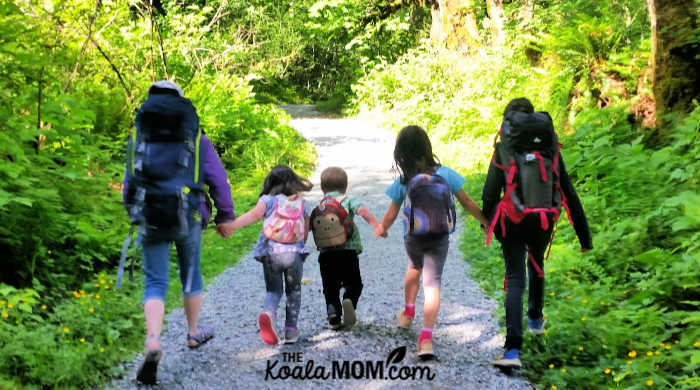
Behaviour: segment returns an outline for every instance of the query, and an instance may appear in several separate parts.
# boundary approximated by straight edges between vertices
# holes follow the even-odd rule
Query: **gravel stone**
[[[256,322],[265,292],[262,267],[250,254],[222,273],[207,287],[200,322],[214,326],[215,338],[198,349],[191,350],[186,347],[186,320],[182,309],[173,310],[167,317],[167,327],[162,337],[164,355],[159,368],[159,385],[152,388],[171,389],[297,389],[301,386],[322,389],[530,389],[531,385],[516,374],[508,376],[487,363],[502,352],[503,339],[492,314],[497,305],[468,276],[469,267],[458,247],[462,222],[451,237],[448,259],[443,272],[441,306],[433,338],[438,361],[422,362],[415,356],[416,342],[422,322],[422,289],[418,297],[413,327],[407,331],[397,328],[394,322],[395,315],[403,306],[403,277],[408,262],[403,244],[401,223],[397,220],[386,239],[376,239],[372,228],[358,216],[355,221],[360,230],[364,248],[360,261],[364,289],[357,308],[358,323],[350,330],[333,331],[328,329],[316,248],[305,261],[302,288],[302,305],[299,321],[300,340],[295,344],[270,347],[260,340]],[[396,176],[391,172],[394,135],[381,131],[366,123],[350,119],[327,119],[307,105],[283,106],[294,118],[291,124],[316,145],[319,153],[318,166],[311,179],[315,189],[306,197],[313,203],[321,199],[320,171],[330,165],[343,167],[349,175],[349,193],[361,200],[380,220],[390,203],[384,192]],[[266,379],[267,372],[276,375],[282,366],[308,366],[312,360],[314,369],[322,367],[330,374],[335,360],[341,366],[346,361],[358,374],[365,361],[382,361],[386,375],[391,367],[429,367],[434,379],[374,379],[362,374],[362,378],[296,379]],[[134,378],[144,356],[140,355],[134,361],[123,364],[127,374],[110,384],[113,389],[140,389]],[[390,353],[400,347],[406,347],[405,357],[397,364],[385,365]],[[278,330],[284,323],[284,297],[277,315]],[[284,362],[284,357],[301,352],[301,362]],[[267,366],[276,362],[275,368],[268,372]],[[311,236],[307,244],[314,247]]]

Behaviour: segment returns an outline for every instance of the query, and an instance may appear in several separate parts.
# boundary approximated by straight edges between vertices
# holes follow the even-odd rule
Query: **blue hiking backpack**
[[[154,242],[163,241],[175,241],[185,238],[189,232],[191,223],[199,223],[196,218],[192,218],[206,195],[202,187],[203,171],[203,164],[199,146],[202,132],[199,128],[199,120],[194,107],[189,100],[179,96],[160,94],[149,95],[136,114],[134,131],[128,140],[126,162],[126,181],[127,191],[125,199],[125,206],[132,226],[132,230],[124,243],[118,278],[119,285],[126,255],[134,228],[139,226],[142,240]]]
[[[424,236],[448,234],[454,232],[456,225],[456,213],[454,201],[447,180],[433,172],[417,174],[410,180],[406,187],[405,205],[403,211],[404,232],[413,236]]]

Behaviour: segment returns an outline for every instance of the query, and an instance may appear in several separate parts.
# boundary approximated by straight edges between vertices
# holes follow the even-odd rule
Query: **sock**
[[[405,304],[405,308],[403,312],[404,315],[410,317],[414,317],[415,315],[415,304],[407,304],[409,303]]]
[[[424,340],[431,340],[432,338],[432,328],[427,328],[423,327],[421,331],[418,338],[418,343],[422,342]]]

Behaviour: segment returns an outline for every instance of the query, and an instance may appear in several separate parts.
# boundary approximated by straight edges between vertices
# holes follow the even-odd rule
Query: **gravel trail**
[[[299,321],[300,340],[297,344],[269,347],[259,339],[256,321],[265,293],[262,267],[250,254],[220,275],[207,287],[201,318],[201,323],[214,325],[216,337],[198,350],[189,350],[185,344],[186,322],[182,308],[167,315],[167,328],[162,337],[164,357],[159,368],[159,385],[153,388],[172,389],[296,389],[300,387],[319,389],[530,389],[531,385],[517,376],[506,376],[487,362],[500,353],[503,339],[491,314],[496,306],[467,275],[468,265],[463,259],[458,244],[462,221],[451,238],[448,258],[443,274],[441,307],[434,333],[434,348],[440,360],[427,363],[418,360],[415,353],[417,335],[422,323],[422,291],[418,296],[415,321],[411,330],[400,330],[394,324],[394,317],[403,304],[403,278],[407,260],[403,244],[401,223],[397,220],[386,239],[375,239],[372,228],[359,217],[354,220],[361,231],[364,250],[359,259],[364,288],[357,310],[358,324],[351,330],[331,331],[327,326],[324,300],[316,250],[305,261],[302,289],[302,305]],[[363,201],[380,220],[390,202],[383,192],[394,179],[391,171],[394,135],[380,131],[365,123],[353,120],[326,119],[314,112],[311,106],[283,106],[294,118],[292,125],[318,146],[318,168],[311,178],[315,188],[307,197],[312,203],[321,199],[319,172],[330,164],[343,167],[349,175],[349,193]],[[139,357],[126,365],[127,375],[111,384],[114,389],[136,389],[135,373],[143,357]],[[414,373],[416,378],[400,379],[375,379],[367,368],[381,370],[385,377]],[[347,367],[350,377],[319,379],[321,373],[332,374],[335,369]],[[390,352],[400,347],[406,347],[405,357],[396,363],[388,363]],[[277,315],[278,330],[284,319],[284,297]],[[286,374],[301,374],[307,379],[277,378]],[[310,236],[308,244],[313,248],[313,240]]]

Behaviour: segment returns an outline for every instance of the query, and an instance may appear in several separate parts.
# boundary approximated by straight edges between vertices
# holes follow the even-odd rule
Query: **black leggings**
[[[356,309],[363,287],[359,265],[359,259],[356,250],[329,250],[322,252],[319,256],[320,272],[322,277],[323,291],[326,302],[328,318],[342,315],[342,311],[340,297],[340,289],[344,287],[343,299],[350,299]]]
[[[505,349],[522,349],[522,321],[523,295],[525,287],[525,269],[527,263],[527,272],[529,281],[528,292],[528,307],[527,314],[530,319],[539,319],[543,317],[544,278],[539,276],[536,269],[528,257],[527,252],[529,251],[538,267],[543,271],[544,253],[548,246],[553,224],[550,217],[549,230],[541,229],[539,215],[528,215],[520,224],[506,223],[506,235],[501,242],[502,250],[505,261],[506,277],[506,293],[505,306],[507,331],[505,345]]]

